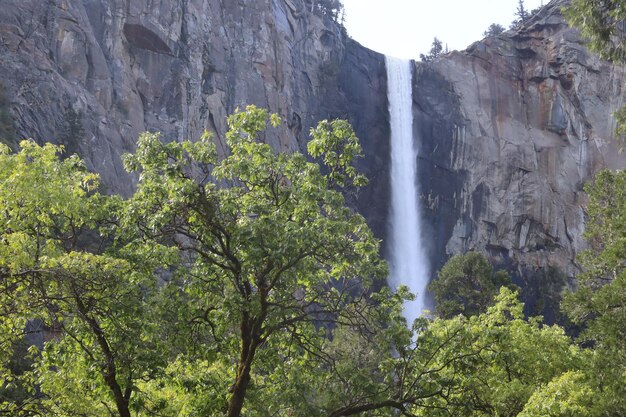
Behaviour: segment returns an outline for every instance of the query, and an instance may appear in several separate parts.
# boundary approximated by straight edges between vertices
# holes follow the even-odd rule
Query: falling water
[[[386,56],[389,108],[391,131],[391,192],[392,196],[391,215],[391,234],[389,247],[391,275],[388,282],[394,288],[405,284],[416,295],[416,299],[404,305],[404,315],[410,323],[421,314],[426,305],[426,289],[429,279],[425,251],[422,243],[418,199],[418,189],[416,179],[417,152],[413,144],[412,89],[410,61]]]

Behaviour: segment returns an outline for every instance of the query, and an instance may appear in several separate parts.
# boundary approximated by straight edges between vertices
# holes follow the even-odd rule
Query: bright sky
[[[515,16],[518,0],[343,0],[346,16],[346,25],[348,33],[351,37],[365,46],[376,51],[398,57],[418,59],[420,53],[427,54],[435,36],[441,40],[445,49],[446,43],[450,50],[462,50],[474,42],[483,38],[483,33],[491,23],[498,23],[508,29]],[[530,11],[542,5],[542,0],[524,0],[525,8]],[[543,0],[546,5],[550,0]]]

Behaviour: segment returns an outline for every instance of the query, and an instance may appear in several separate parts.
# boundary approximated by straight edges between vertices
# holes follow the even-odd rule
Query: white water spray
[[[405,284],[416,296],[415,300],[404,304],[404,315],[410,324],[420,315],[426,306],[426,288],[429,281],[428,266],[422,240],[416,169],[417,152],[413,144],[412,81],[410,61],[390,57],[386,57],[389,108],[391,133],[391,232],[389,240],[390,266],[391,275],[388,281],[393,289]]]

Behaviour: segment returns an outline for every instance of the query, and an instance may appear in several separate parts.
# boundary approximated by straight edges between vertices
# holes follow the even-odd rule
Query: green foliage
[[[483,31],[483,36],[487,37],[496,36],[503,33],[506,29],[501,25],[496,23],[492,23],[484,33]]]
[[[588,215],[585,236],[591,248],[578,256],[584,272],[579,275],[579,288],[564,299],[564,310],[574,322],[584,326],[581,339],[594,346],[593,354],[586,368],[587,384],[595,390],[593,412],[588,415],[626,415],[626,391],[624,381],[626,373],[626,348],[623,341],[626,334],[626,265],[624,261],[626,257],[626,171],[607,171],[599,172],[593,184],[585,187],[589,196]],[[620,63],[626,62],[626,43],[623,36],[626,5],[623,0],[591,1],[573,0],[563,11],[570,23],[581,31],[582,36],[588,40],[588,46],[602,57]],[[618,121],[617,133],[623,135],[626,130],[625,123],[626,112],[623,108],[615,114]]]
[[[518,416],[521,417],[542,417],[546,416],[563,417],[590,417],[600,415],[593,412],[593,406],[595,394],[593,389],[587,382],[584,373],[577,371],[569,371],[564,373],[533,393],[523,410]]]
[[[528,321],[523,318],[523,306],[517,299],[517,294],[503,287],[492,306],[484,313],[468,318],[461,316],[446,320],[437,318],[429,327],[427,334],[439,338],[440,349],[434,367],[438,369],[437,380],[443,382],[442,389],[445,395],[431,398],[423,404],[423,408],[416,410],[416,415],[433,416],[516,416],[536,390],[562,374],[577,367],[582,354],[570,341],[561,328],[544,326],[536,319]],[[449,333],[451,327],[457,330],[456,343],[448,342],[445,335]],[[450,354],[460,359],[450,362],[445,360]]]
[[[268,145],[256,140],[269,123],[275,126],[280,122],[279,118],[253,106],[229,116],[226,137],[230,152],[222,161],[217,160],[214,146],[206,137],[203,141],[163,144],[157,134],[145,134],[140,138],[136,154],[125,156],[126,167],[142,172],[137,192],[126,208],[124,225],[137,225],[138,237],[174,244],[186,255],[190,275],[185,292],[204,331],[206,342],[200,348],[227,372],[232,391],[227,406],[229,415],[240,415],[246,396],[259,397],[273,386],[278,357],[290,351],[296,361],[313,353],[324,355],[316,323],[368,327],[360,315],[371,307],[362,292],[374,281],[385,278],[386,267],[378,255],[378,246],[363,218],[345,207],[344,198],[335,188],[364,182],[351,163],[362,152],[348,123],[323,121],[312,133],[309,151],[324,162],[326,174],[300,154],[278,154]]]
[[[439,40],[436,36],[433,40],[431,48],[428,54],[427,55],[421,54],[420,55],[420,60],[424,61],[425,62],[430,62],[434,60],[441,54],[443,50],[443,46],[441,40]]]
[[[316,128],[311,129],[311,139],[307,145],[307,149],[310,155],[315,158],[321,158],[324,165],[330,172],[326,175],[333,185],[342,188],[353,186],[363,186],[367,184],[367,178],[363,175],[358,173],[356,169],[353,165],[353,161],[357,158],[363,157],[362,149],[348,121],[337,119],[330,122],[326,120],[321,121]]]
[[[444,416],[541,415],[547,410],[564,415],[621,415],[624,351],[617,341],[623,331],[622,309],[612,310],[626,291],[615,284],[623,274],[623,234],[604,218],[609,213],[621,226],[624,200],[622,176],[605,178],[606,191],[591,194],[590,216],[599,226],[588,233],[606,235],[595,258],[616,294],[596,292],[597,284],[580,287],[591,294],[589,308],[582,306],[583,318],[596,315],[585,336],[594,340],[598,349],[585,351],[571,344],[561,328],[545,326],[537,319],[525,320],[515,293],[500,286],[509,281],[494,271],[483,256],[472,252],[449,262],[434,285],[453,298],[460,313],[448,313],[451,318],[417,319],[410,330],[402,316],[402,304],[411,296],[403,286],[394,295],[387,287],[375,292],[369,289],[388,274],[378,254],[378,243],[361,217],[346,207],[342,191],[365,183],[353,164],[362,151],[348,123],[323,121],[312,133],[309,152],[322,166],[297,153],[278,153],[257,138],[281,122],[277,116],[252,106],[228,118],[228,156],[218,159],[214,144],[206,136],[195,142],[162,142],[158,134],[142,134],[135,154],[124,156],[125,167],[140,174],[136,194],[127,200],[98,193],[98,176],[88,172],[76,155],[60,160],[60,147],[23,142],[19,154],[0,148],[0,345],[0,414],[23,416],[213,416],[379,416],[412,415]],[[26,347],[24,336],[38,322],[44,330],[44,345]]]
[[[116,408],[122,416],[127,416],[134,397],[135,382],[148,376],[159,368],[156,329],[151,324],[145,301],[155,289],[155,277],[150,273],[154,265],[147,258],[135,263],[128,248],[110,245],[115,236],[111,228],[120,202],[119,198],[103,196],[97,192],[98,176],[86,171],[81,161],[74,155],[62,161],[57,157],[61,149],[49,144],[41,147],[32,142],[22,141],[20,152],[12,155],[5,146],[0,151],[0,205],[3,209],[0,219],[0,328],[0,362],[6,364],[14,348],[24,335],[28,321],[39,320],[46,329],[52,329],[40,355],[35,355],[33,368],[17,376],[7,366],[1,370],[10,381],[17,377],[28,392],[35,393],[35,383],[44,394],[31,404],[10,399],[0,405],[0,410],[8,410],[15,415],[43,408],[59,415],[74,415],[75,410],[84,410],[84,415],[103,415]]]
[[[599,54],[603,58],[623,63],[626,62],[626,42],[623,35],[624,31],[624,21],[626,17],[626,5],[623,0],[573,0],[568,6],[564,7],[563,12],[569,23],[579,29],[583,37],[588,40],[588,47]]]
[[[436,312],[439,317],[449,318],[459,314],[470,316],[486,311],[487,307],[491,304],[494,297],[498,292],[501,286],[511,286],[511,281],[506,272],[502,271],[493,272],[493,268],[485,256],[477,252],[470,252],[463,255],[456,255],[449,259],[438,273],[437,278],[429,284],[429,289],[434,295],[436,303]]]
[[[623,342],[626,331],[626,265],[624,261],[626,257],[626,171],[606,171],[599,172],[593,184],[585,188],[589,195],[588,214],[585,236],[591,248],[580,254],[579,260],[585,272],[578,276],[580,288],[565,297],[564,308],[571,320],[585,328],[581,335],[581,339],[594,346],[594,353],[591,358],[587,372],[591,384],[599,389],[596,400],[597,407],[605,415],[618,415],[626,413],[626,389],[623,382],[626,374],[626,347]]]

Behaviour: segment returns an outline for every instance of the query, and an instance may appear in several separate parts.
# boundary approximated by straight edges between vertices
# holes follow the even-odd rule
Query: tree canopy
[[[98,177],[88,172],[78,157],[73,156],[61,161],[57,154],[60,149],[50,144],[41,147],[29,141],[22,141],[20,154],[11,155],[7,147],[0,149],[0,204],[2,211],[0,218],[0,325],[1,329],[0,358],[3,364],[13,354],[12,349],[36,325],[46,329],[50,339],[32,370],[21,375],[24,384],[34,381],[37,387],[47,393],[38,406],[53,414],[77,412],[86,408],[90,413],[103,415],[114,409],[122,416],[130,416],[131,401],[137,381],[157,372],[161,364],[158,354],[159,342],[152,324],[149,299],[155,288],[156,278],[152,272],[168,257],[156,244],[149,249],[157,256],[144,257],[122,244],[114,245],[115,231],[110,227],[116,224],[115,214],[121,202],[119,198],[97,193]],[[2,405],[7,412],[17,415],[18,411],[35,412],[26,402]],[[0,369],[8,381],[14,381],[14,377],[6,367]]]
[[[438,273],[436,278],[429,285],[429,289],[434,295],[436,304],[435,311],[441,317],[449,318],[459,314],[470,316],[485,312],[502,286],[511,286],[511,281],[506,272],[502,271],[494,271],[490,263],[483,254],[476,252],[470,252],[451,257]]]
[[[17,154],[2,146],[0,157],[0,414],[15,416],[289,416],[413,416],[576,415],[621,415],[624,411],[623,291],[625,222],[624,174],[605,173],[590,190],[590,254],[583,258],[589,278],[569,300],[569,312],[585,326],[583,347],[573,343],[559,326],[545,326],[539,318],[525,319],[516,293],[505,286],[503,274],[495,273],[484,257],[475,253],[453,258],[433,285],[454,301],[454,310],[434,319],[423,317],[408,325],[402,315],[403,301],[412,297],[403,286],[394,294],[381,283],[387,274],[385,262],[379,257],[378,244],[362,217],[346,207],[343,193],[367,183],[353,165],[362,148],[347,121],[322,121],[311,133],[308,154],[277,152],[261,140],[281,123],[280,118],[252,105],[228,118],[228,154],[220,159],[209,136],[194,142],[166,142],[156,132],[141,135],[136,152],[125,157],[125,167],[138,175],[136,194],[127,199],[99,192],[98,176],[88,171],[77,156],[60,157],[63,148],[23,141]]]

